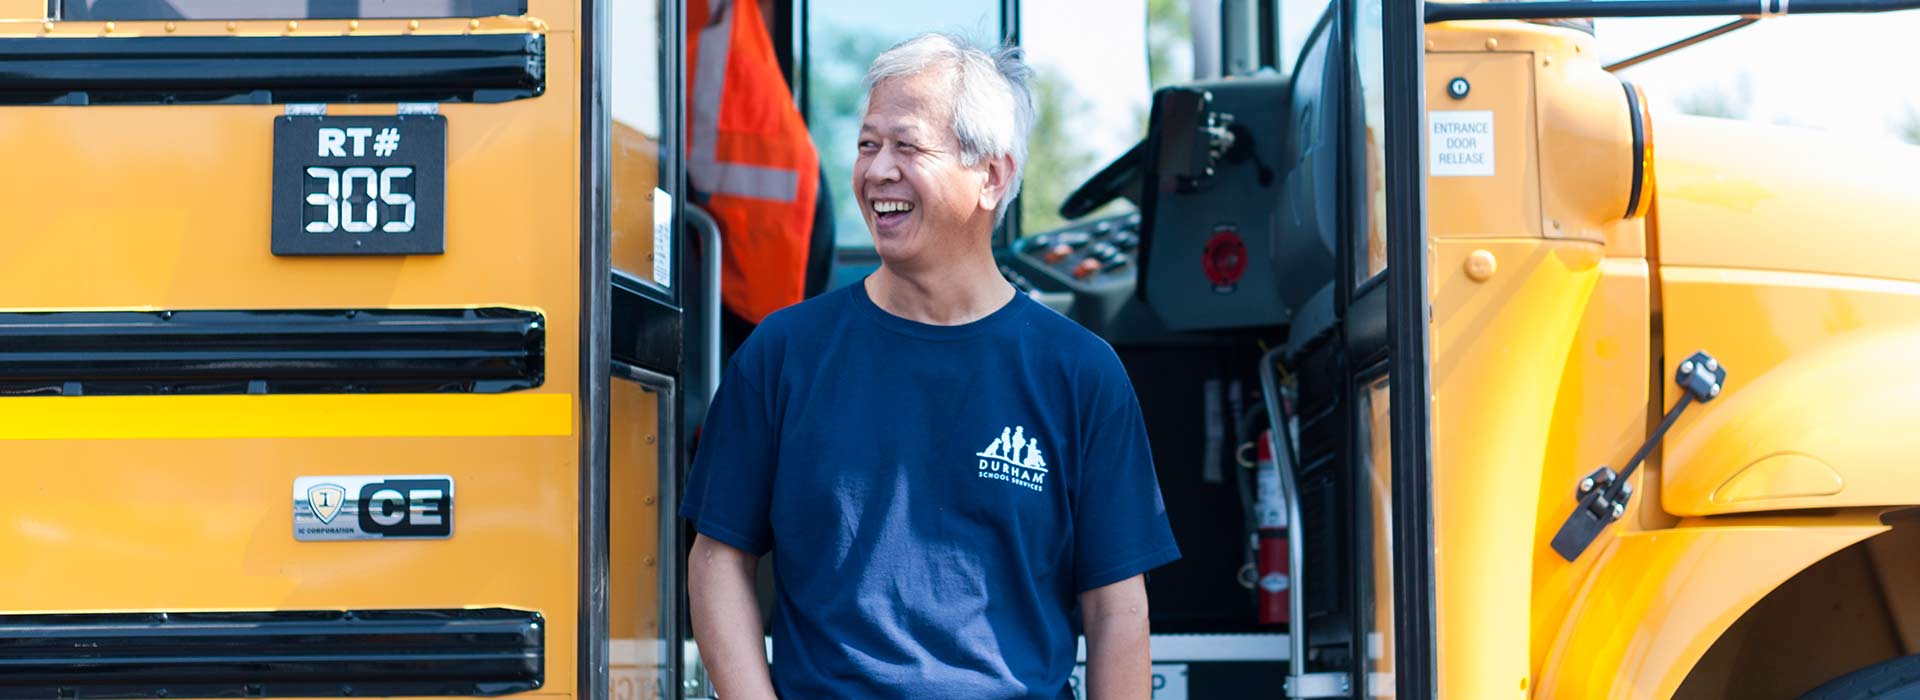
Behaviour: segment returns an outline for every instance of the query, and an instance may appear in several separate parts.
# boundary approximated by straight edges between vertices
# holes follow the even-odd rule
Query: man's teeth
[[[910,203],[902,201],[874,201],[873,208],[876,213],[887,213],[911,211],[913,207]]]

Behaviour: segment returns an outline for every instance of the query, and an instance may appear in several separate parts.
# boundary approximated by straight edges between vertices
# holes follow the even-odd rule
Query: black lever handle
[[[1581,481],[1577,490],[1577,505],[1551,542],[1552,548],[1569,562],[1574,561],[1597,537],[1607,524],[1622,517],[1632,494],[1632,487],[1628,480],[1685,410],[1693,403],[1711,401],[1721,393],[1727,372],[1717,361],[1703,350],[1694,354],[1677,367],[1675,381],[1684,392],[1645,442],[1640,447],[1623,470],[1617,473],[1608,466],[1602,466]]]

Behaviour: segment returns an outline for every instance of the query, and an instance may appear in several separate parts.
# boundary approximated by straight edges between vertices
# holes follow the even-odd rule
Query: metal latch
[[[1552,548],[1569,562],[1574,561],[1609,523],[1622,517],[1633,491],[1628,477],[1640,466],[1685,409],[1696,401],[1703,403],[1713,400],[1721,393],[1727,372],[1716,360],[1704,351],[1695,353],[1678,366],[1675,380],[1684,393],[1622,471],[1616,473],[1611,467],[1602,466],[1578,483],[1576,498],[1579,503],[1551,541]]]

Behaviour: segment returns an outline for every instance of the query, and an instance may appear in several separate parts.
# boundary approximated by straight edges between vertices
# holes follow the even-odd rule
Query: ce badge
[[[309,541],[386,539],[442,539],[450,537],[453,519],[453,481],[448,475],[402,475],[398,476],[317,476],[296,478],[293,488],[293,527],[296,540]]]

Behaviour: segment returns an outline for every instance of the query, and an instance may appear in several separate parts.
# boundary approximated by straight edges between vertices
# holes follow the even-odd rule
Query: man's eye
[[[863,141],[858,142],[858,148],[863,151],[868,150],[874,150],[878,148],[877,142],[863,140]]]

